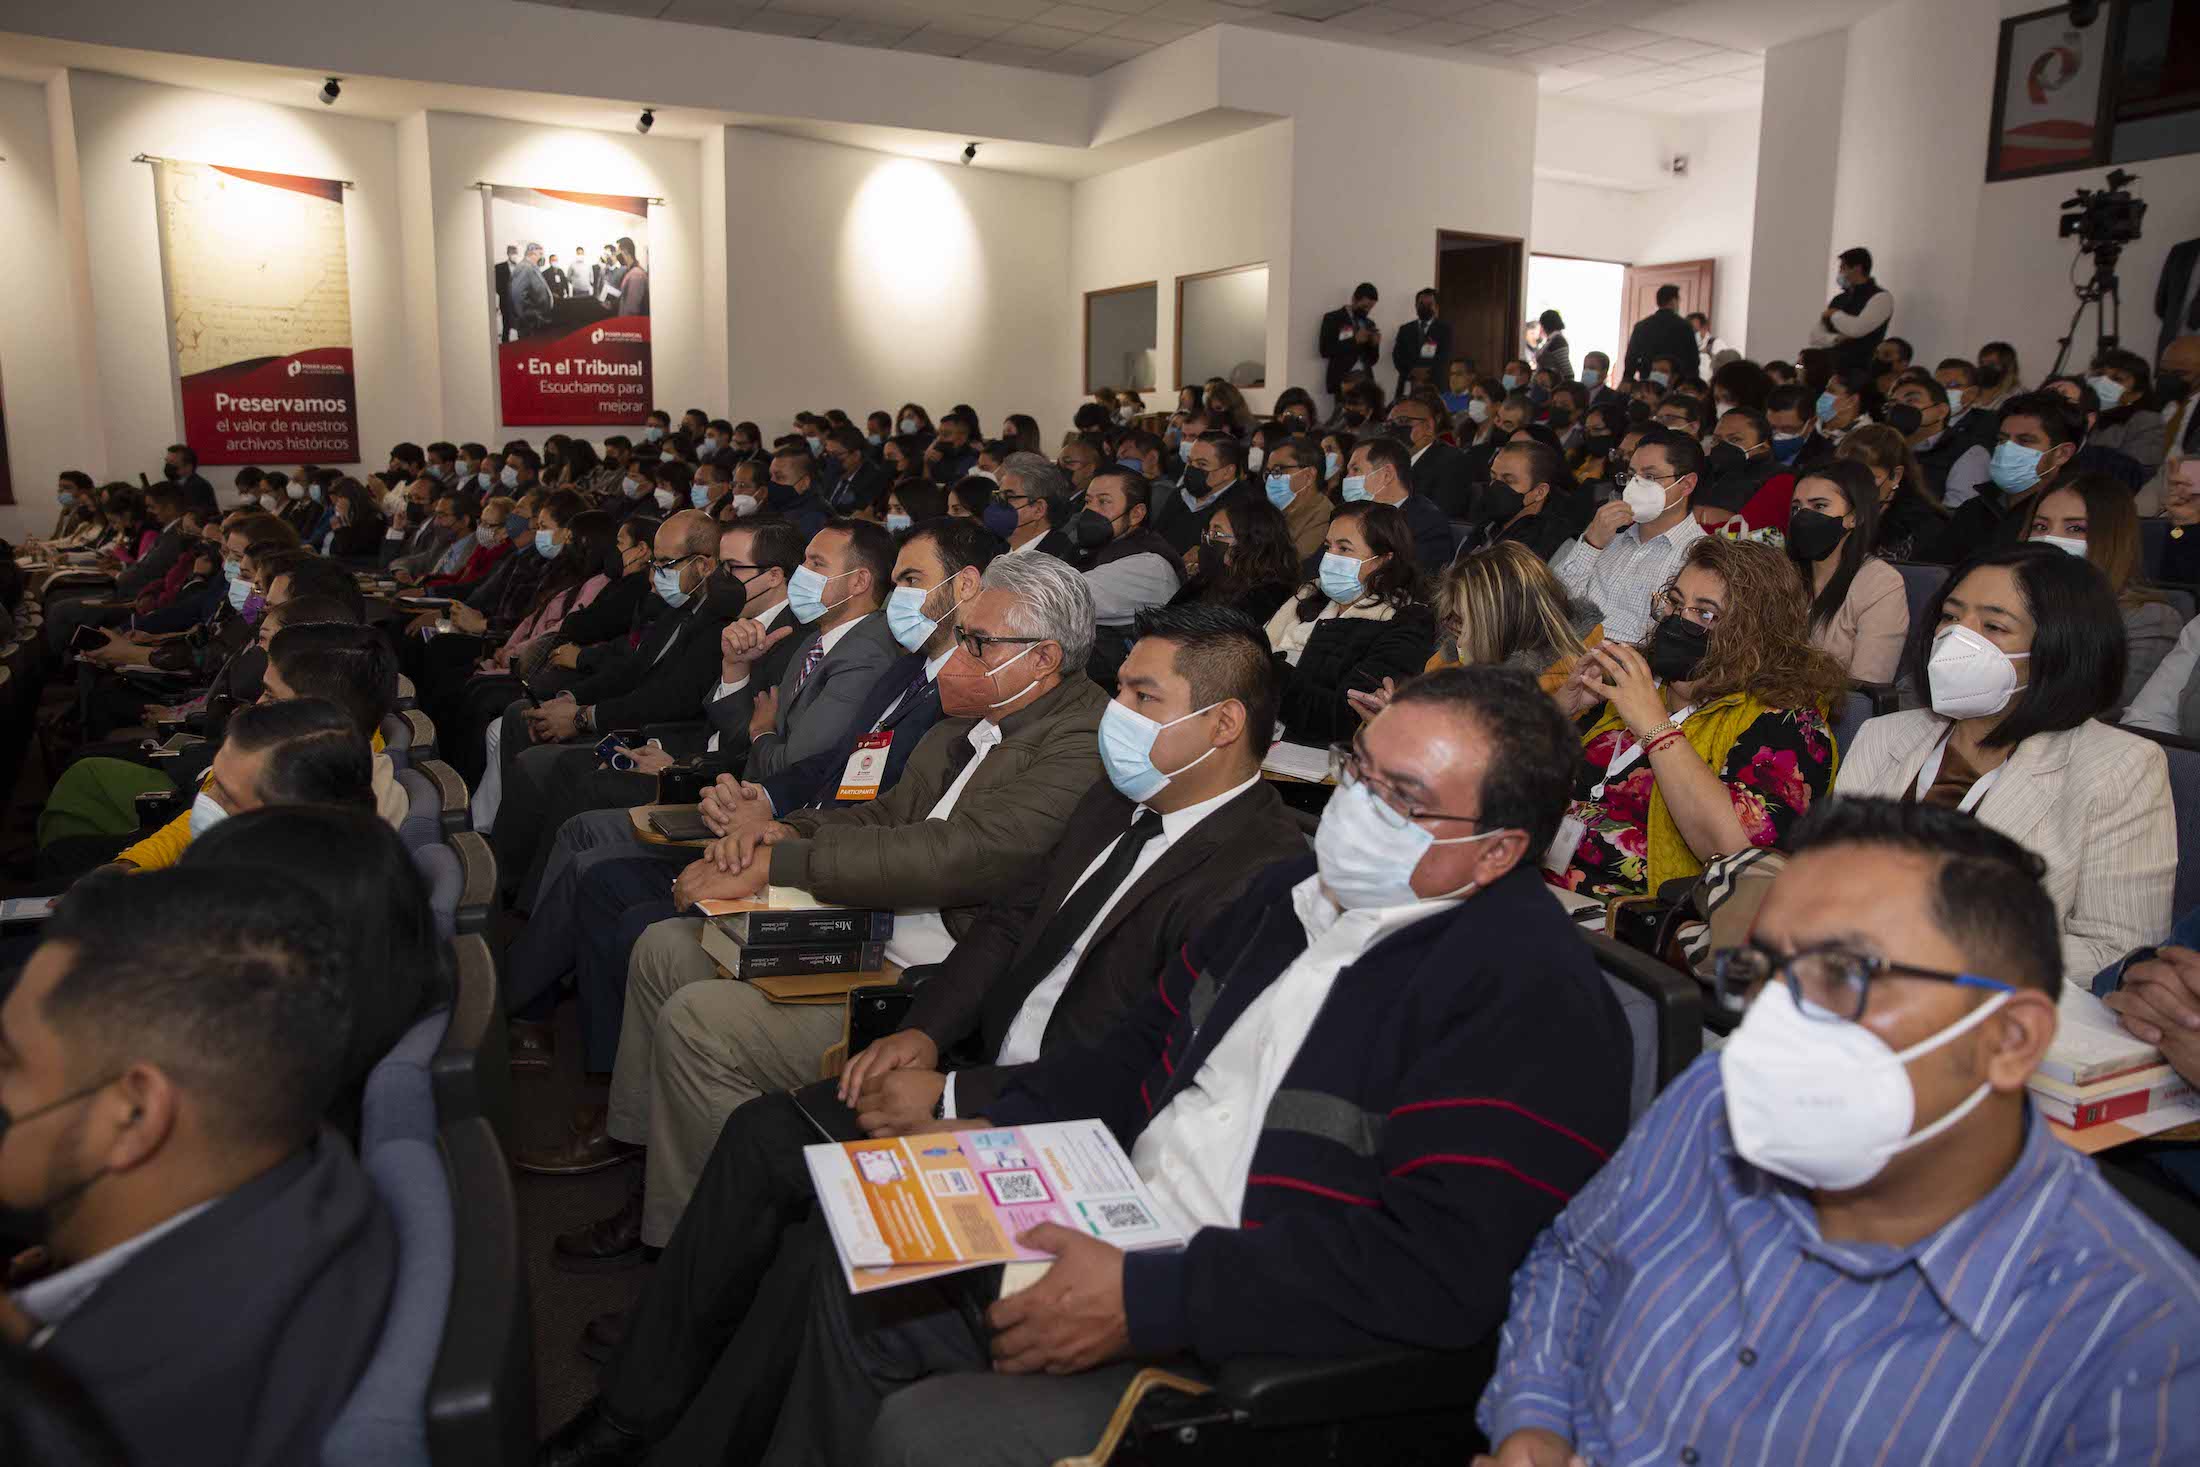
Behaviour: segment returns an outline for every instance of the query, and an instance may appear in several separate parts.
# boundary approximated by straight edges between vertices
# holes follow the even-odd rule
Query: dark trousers
[[[591,883],[584,886],[582,942],[576,956],[576,986],[586,1069],[592,1073],[609,1073],[614,1067],[623,1025],[624,1001],[629,959],[635,945],[650,925],[679,916],[679,906],[662,895],[613,911],[616,895]],[[625,863],[627,872],[661,888],[668,874],[679,869],[663,860],[644,857]],[[601,900],[591,904],[585,899],[597,895]]]
[[[532,913],[537,903],[552,838],[571,817],[590,811],[630,808],[654,798],[655,777],[599,768],[592,741],[584,744],[535,746],[527,742],[526,725],[516,712],[506,713],[503,735],[503,795],[491,838],[503,882],[519,907]]]
[[[625,811],[598,811],[565,822],[553,838],[540,893],[525,929],[507,951],[507,1010],[517,1018],[548,1019],[559,982],[569,971],[581,979],[583,1029],[590,1036],[586,1066],[590,1072],[608,1072],[616,1050],[628,954],[634,938],[619,935],[626,911],[642,904],[669,903],[669,883],[695,852],[683,847],[657,846],[634,840]]]

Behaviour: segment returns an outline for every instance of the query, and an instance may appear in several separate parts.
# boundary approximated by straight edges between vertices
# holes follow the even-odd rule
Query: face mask
[[[1532,404],[1542,406],[1549,401],[1550,393],[1548,388],[1538,385],[1533,385],[1528,390],[1528,395]]]
[[[2088,543],[2085,539],[2050,535],[2035,535],[2031,537],[2033,543],[2051,545],[2081,559],[2086,559],[2088,552]]]
[[[813,457],[823,454],[823,444],[820,438],[814,435],[806,437],[804,441]]]
[[[1667,683],[1690,681],[1697,674],[1708,652],[1709,630],[1678,613],[1662,617],[1653,634],[1646,659],[1652,674]]]
[[[1031,683],[1006,698],[987,700],[985,693],[998,690],[997,677],[1033,650],[1038,644],[1031,644],[1007,660],[999,668],[975,674],[949,674],[944,667],[938,680],[942,711],[952,717],[978,717],[1016,701],[1030,691]]]
[[[901,646],[907,651],[916,652],[926,644],[937,629],[940,620],[924,615],[923,608],[935,587],[923,589],[904,586],[894,589],[885,609],[889,629]],[[949,612],[960,605],[959,601],[949,608]]]
[[[709,436],[704,439],[699,452],[699,457],[706,459],[714,458],[720,450],[720,441],[714,436]]]
[[[237,608],[241,616],[250,624],[256,624],[265,608],[265,597],[256,591],[252,591],[246,597],[242,605]]]
[[[2100,409],[2104,411],[2111,410],[2118,406],[2126,392],[2122,384],[2103,375],[2093,375],[2085,379],[2086,384],[2093,389],[2099,402]]]
[[[1359,600],[1364,593],[1360,569],[1364,561],[1332,552],[1322,555],[1317,582],[1324,594],[1339,605],[1349,605]]]
[[[673,463],[678,461],[677,454],[669,450],[665,450],[660,453],[659,458],[659,463]]]
[[[1501,387],[1508,393],[1514,390],[1520,385],[1517,374],[1506,373],[1501,376],[1500,383]]]
[[[1648,375],[1648,380],[1661,387],[1671,386],[1671,374],[1663,370],[1653,370]]]
[[[652,569],[652,585],[656,595],[669,607],[676,609],[684,605],[691,594],[680,586],[681,569],[676,567],[668,569]]]
[[[1957,1124],[1988,1097],[1991,1088],[1983,1083],[1946,1115],[1912,1134],[1916,1097],[1905,1064],[1960,1037],[2002,1007],[2010,995],[1998,994],[1957,1022],[1899,1053],[1864,1025],[1806,1015],[1783,980],[1774,979],[1765,985],[1719,1056],[1729,1128],[1738,1154],[1757,1168],[1810,1188],[1843,1192],[1877,1177],[1892,1158]]]
[[[323,502],[323,490],[317,485],[310,487],[307,492],[310,499],[317,504]]]
[[[1013,506],[998,501],[988,503],[980,515],[980,521],[988,531],[997,537],[1006,540],[1017,530],[1019,523],[1017,511]]]
[[[1989,390],[2000,385],[2004,379],[2004,369],[1999,363],[1983,362],[1978,366],[1977,379],[1980,386]]]
[[[1795,509],[1791,514],[1786,539],[1787,547],[1793,556],[1800,561],[1815,563],[1824,559],[1838,548],[1848,531],[1839,518],[1811,509]]]
[[[1815,408],[1817,419],[1823,423],[1830,423],[1838,411],[1839,400],[1829,391],[1821,393],[1816,401]]]
[[[274,494],[262,494],[259,499],[259,503],[263,511],[272,513],[276,511],[280,502]]]
[[[1207,470],[1189,464],[1184,470],[1180,484],[1187,496],[1195,498],[1206,491],[1208,480]]]
[[[710,486],[701,484],[691,485],[690,498],[692,507],[699,509],[706,508],[710,501],[711,495]]]
[[[1747,467],[1747,455],[1745,451],[1730,442],[1718,441],[1708,450],[1707,461],[1714,480]]]
[[[499,475],[499,482],[505,489],[512,489],[517,488],[520,482],[520,477],[517,469],[508,465],[503,468]]]
[[[1881,420],[1906,438],[1917,437],[1923,426],[1923,419],[1921,410],[1909,404],[1901,403],[1886,403],[1881,410]]]
[[[655,425],[650,425],[645,430],[645,440],[652,443],[662,441],[666,435],[666,429]]]
[[[2007,708],[2017,688],[2016,661],[2029,658],[2029,654],[2009,654],[1969,627],[1954,623],[1937,631],[1927,667],[1931,709],[1945,717],[1959,719],[1997,715]]]
[[[1142,803],[1160,792],[1171,780],[1197,766],[1216,751],[1212,745],[1193,760],[1175,770],[1164,773],[1155,766],[1150,752],[1163,731],[1220,706],[1214,703],[1165,724],[1157,723],[1120,703],[1111,701],[1103,711],[1098,730],[1101,761],[1111,783],[1126,799]]]
[[[1291,474],[1287,472],[1269,474],[1265,480],[1265,493],[1270,503],[1280,510],[1288,507],[1295,497],[1291,485]]]
[[[1632,513],[1636,524],[1647,524],[1659,517],[1667,508],[1665,487],[1657,481],[1637,475],[1628,481],[1622,492],[1622,499]]]
[[[905,513],[889,513],[885,518],[885,526],[890,533],[899,534],[905,532],[910,529],[913,523],[913,518]]]
[[[1425,323],[1433,320],[1436,313],[1433,307],[1424,305],[1416,308],[1416,315],[1419,320]]]
[[[556,555],[558,548],[555,541],[555,531],[547,529],[537,529],[533,535],[533,547],[537,555],[547,559]]]
[[[1342,469],[1341,455],[1336,452],[1325,452],[1324,459],[1324,478],[1336,478]]]
[[[642,491],[642,482],[636,477],[630,475],[623,478],[621,482],[621,489],[624,496],[629,499],[638,499]]]
[[[904,416],[899,419],[898,426],[900,433],[907,435],[917,433],[919,426],[918,420],[912,416]]]
[[[1969,410],[1963,395],[1968,390],[1956,384],[1944,384],[1948,400],[1948,413],[1947,422],[1952,424]]]
[[[1792,464],[1798,459],[1805,445],[1805,435],[1798,433],[1783,433],[1776,430],[1771,448],[1773,459],[1782,464]]]
[[[1522,493],[1502,481],[1493,480],[1480,491],[1476,504],[1479,519],[1498,524],[1508,523],[1524,509],[1525,499]]]
[[[63,490],[58,493],[57,497],[59,505],[64,509],[72,507],[76,503],[76,498],[72,491]]]
[[[1136,415],[1134,409],[1128,406],[1118,407],[1116,417],[1119,424],[1128,425],[1133,421]]]
[[[1487,399],[1470,398],[1466,408],[1470,421],[1478,425],[1486,422],[1490,416],[1491,406]]]
[[[1340,907],[1354,909],[1409,905],[1425,900],[1412,888],[1412,878],[1423,857],[1433,846],[1471,844],[1503,832],[1497,831],[1440,840],[1377,799],[1365,783],[1338,790],[1323,811],[1316,837],[1318,870],[1325,890]],[[1471,884],[1428,900],[1444,900],[1464,895],[1473,888]]]
[[[1372,496],[1366,484],[1366,475],[1347,475],[1342,482],[1341,497],[1346,502],[1362,502],[1371,500]]]
[[[242,611],[253,593],[251,583],[232,570],[226,593],[228,602],[233,610]]]
[[[209,794],[202,790],[196,795],[189,812],[189,831],[193,839],[201,838],[217,824],[228,817],[228,812]]]
[[[733,504],[737,517],[748,517],[757,513],[761,503],[753,496],[738,493],[733,496]]]
[[[669,488],[659,487],[654,490],[652,497],[660,509],[670,511],[675,507],[677,500],[675,492]]]
[[[1364,411],[1355,408],[1346,410],[1344,414],[1344,421],[1347,426],[1356,430],[1367,421],[1368,414]]]
[[[1601,384],[1603,375],[1600,370],[1592,368],[1584,368],[1580,374],[1580,378],[1584,385],[1593,389]]]
[[[834,577],[829,578],[807,566],[801,566],[796,569],[788,583],[788,605],[798,620],[805,624],[815,621],[847,601],[849,597],[827,604],[823,598],[825,589]]]
[[[296,484],[286,485],[285,492],[286,498],[293,502],[303,501],[306,497],[306,491],[303,486]]]
[[[2039,466],[2045,451],[2027,447],[2010,440],[1996,444],[1990,460],[1989,474],[1993,483],[2006,493],[2022,493],[2039,481]]]
[[[1124,456],[1119,458],[1115,461],[1119,467],[1135,473],[1143,473],[1142,461],[1137,458]]]
[[[1564,430],[1572,424],[1573,416],[1571,408],[1562,406],[1550,410],[1545,420],[1553,430]]]
[[[1265,462],[1265,451],[1260,445],[1256,444],[1249,447],[1247,451],[1247,462],[1246,466],[1249,473],[1258,473]]]
[[[491,546],[502,535],[503,526],[478,525],[475,531],[475,537],[477,544],[483,547]]]

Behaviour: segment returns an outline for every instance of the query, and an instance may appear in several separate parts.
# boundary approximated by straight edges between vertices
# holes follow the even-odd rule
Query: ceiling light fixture
[[[341,94],[341,86],[340,79],[332,76],[325,79],[324,84],[317,94],[321,104],[332,106],[338,101]]]
[[[641,111],[635,126],[638,133],[647,135],[653,127],[655,119],[652,108],[645,106]]]

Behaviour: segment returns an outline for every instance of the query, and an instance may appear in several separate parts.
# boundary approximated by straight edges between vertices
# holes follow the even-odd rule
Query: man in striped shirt
[[[1798,836],[1798,852],[1767,893],[1748,946],[1719,956],[1723,985],[1762,983],[1739,1030],[1662,1095],[1611,1162],[1544,1233],[1517,1274],[1498,1368],[1478,1412],[1497,1467],[1648,1464],[1937,1464],[2186,1463],[2200,1461],[2200,1268],[2053,1134],[2027,1101],[2023,1083],[2054,1035],[2059,981],[2056,928],[2037,857],[1964,814],[1919,804],[1849,800],[1827,805]]]

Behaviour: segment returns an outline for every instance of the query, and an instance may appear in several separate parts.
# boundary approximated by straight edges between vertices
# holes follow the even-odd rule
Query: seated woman
[[[1264,626],[1283,604],[1293,598],[1300,584],[1299,562],[1285,517],[1262,493],[1243,483],[1228,490],[1208,523],[1197,551],[1197,570],[1172,599],[1171,605],[1194,603],[1224,605],[1243,612],[1257,624]]]
[[[1602,613],[1594,604],[1569,598],[1544,560],[1518,541],[1503,541],[1462,555],[1446,569],[1434,597],[1439,641],[1426,670],[1459,665],[1509,665],[1536,673],[1545,691],[1555,696],[1570,680],[1581,658],[1602,640]],[[1356,708],[1364,700],[1354,694]]]
[[[1853,681],[1889,684],[1894,678],[1909,629],[1908,605],[1902,575],[1869,549],[1875,539],[1880,506],[1872,474],[1858,461],[1838,458],[1810,469],[1793,488],[1785,549],[1803,577],[1809,599],[1810,642],[1839,661]]]
[[[2105,577],[2086,561],[2037,544],[1988,549],[1958,568],[1913,629],[1905,667],[1909,684],[1928,693],[1930,706],[1866,721],[1841,765],[1835,793],[1924,800],[1960,808],[2036,851],[2047,862],[2046,885],[2058,911],[2064,974],[2081,983],[2131,948],[2159,941],[2169,929],[2177,837],[2163,750],[2149,741],[2098,722],[2120,697],[2126,656],[2123,620]]]
[[[1585,529],[1590,519],[1589,509],[1558,449],[1545,442],[1522,434],[1509,441],[1492,459],[1490,480],[1477,494],[1473,511],[1489,544],[1515,543],[1545,562]]]
[[[609,515],[603,511],[585,510],[573,515],[569,524],[560,524],[556,504],[547,506],[534,532],[534,552],[549,562],[527,610],[502,643],[488,652],[477,665],[477,672],[524,671],[546,658],[568,616],[592,603],[611,583],[610,568],[622,571],[624,558],[613,550],[620,533]]]
[[[1871,423],[1853,430],[1842,442],[1833,457],[1860,463],[1870,474],[1877,493],[1879,509],[1871,549],[1895,561],[1944,563],[1960,549],[1949,544],[1949,512],[1932,494],[1928,478],[1906,438],[1894,426]]]
[[[945,511],[949,517],[979,519],[982,523],[988,506],[992,503],[995,480],[974,474],[965,477],[949,488]]]
[[[1658,600],[1659,619],[1644,649],[1608,642],[1588,651],[1558,701],[1575,716],[1602,705],[1584,740],[1585,765],[1571,809],[1546,858],[1546,880],[1598,903],[1655,892],[1665,881],[1698,874],[1709,860],[1753,846],[1776,846],[1831,784],[1836,756],[1825,710],[1845,691],[1846,677],[1837,661],[1809,643],[1802,582],[1785,555],[1766,544],[1709,537],[1691,543],[1675,579]]]
[[[1333,504],[1341,502],[1342,482],[1358,439],[1356,435],[1348,431],[1325,432],[1321,437],[1323,490]]]
[[[2138,521],[2131,493],[2113,477],[2089,472],[2043,494],[2035,505],[2025,539],[2055,546],[2087,560],[2103,573],[2115,598],[2125,628],[2127,660],[2123,683],[2111,719],[2134,700],[2178,641],[2184,621],[2167,599],[2137,583],[2142,564]]]
[[[1279,707],[1287,741],[1321,747],[1351,735],[1360,721],[1346,695],[1352,690],[1375,691],[1388,679],[1402,680],[1423,669],[1435,645],[1435,620],[1424,598],[1410,530],[1400,509],[1371,502],[1354,502],[1340,510],[1329,525],[1318,577],[1270,618],[1265,629],[1283,677]]]
[[[949,496],[948,490],[927,480],[906,479],[892,484],[884,502],[884,525],[891,532],[897,534],[907,530],[913,525],[945,514]]]

